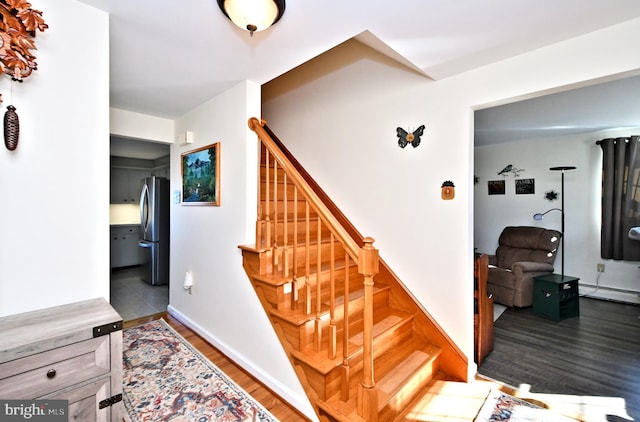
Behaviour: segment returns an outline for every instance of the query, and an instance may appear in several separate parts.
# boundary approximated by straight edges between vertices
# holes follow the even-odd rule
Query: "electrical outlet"
[[[597,266],[597,272],[601,272],[600,273],[605,271],[605,264],[603,263],[598,263]]]

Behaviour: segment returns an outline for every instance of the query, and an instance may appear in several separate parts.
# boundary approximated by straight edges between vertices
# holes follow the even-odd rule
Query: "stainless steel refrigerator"
[[[140,209],[141,225],[139,245],[143,250],[145,257],[143,265],[144,269],[142,279],[152,285],[159,285],[168,284],[169,276],[169,228],[170,224],[169,213],[170,209],[169,188],[169,181],[165,178],[152,176],[144,179],[140,199]]]

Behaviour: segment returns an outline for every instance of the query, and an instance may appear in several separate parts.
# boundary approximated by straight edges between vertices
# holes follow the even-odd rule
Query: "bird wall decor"
[[[505,167],[499,172],[496,174],[506,177],[509,173],[513,173],[514,177],[519,177],[519,173],[525,170],[523,169],[519,169],[515,167],[511,164],[510,164]]]
[[[402,128],[398,126],[396,130],[398,139],[398,144],[400,148],[404,148],[410,143],[415,149],[419,145],[421,141],[420,137],[424,134],[425,125],[420,125],[416,130],[411,133],[407,132]]]

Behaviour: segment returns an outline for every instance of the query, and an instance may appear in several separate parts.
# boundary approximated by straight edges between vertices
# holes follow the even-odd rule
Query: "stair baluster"
[[[299,297],[298,292],[299,287],[298,282],[298,259],[297,261],[298,253],[298,214],[297,210],[298,198],[298,190],[294,183],[293,192],[293,240],[292,263],[293,274],[292,281],[292,289],[290,297],[291,301],[291,309],[297,309]]]
[[[445,366],[454,377],[464,380],[468,374],[465,356],[404,289],[397,278],[383,262],[378,276],[380,260],[372,238],[363,238],[304,169],[264,123],[250,118],[249,125],[261,141],[262,165],[258,190],[259,196],[256,246],[243,246],[243,263],[272,321],[321,420],[349,421],[353,420],[382,421],[401,420],[403,411],[421,389]],[[344,253],[344,265],[337,257]],[[312,241],[312,230],[318,230]]]
[[[290,265],[289,252],[289,248],[290,246],[288,234],[289,219],[288,210],[288,190],[287,186],[288,182],[286,173],[283,172],[283,188],[284,192],[283,211],[283,240],[281,248],[282,250],[281,264],[282,266],[282,274],[285,278],[289,277],[290,272],[289,263]]]
[[[342,381],[341,386],[341,399],[346,402],[350,397],[349,393],[350,381],[349,347],[349,328],[350,324],[349,311],[349,300],[345,300],[343,306],[343,360],[341,374]],[[344,297],[348,298],[350,293],[349,282],[349,275],[350,259],[349,254],[345,252],[345,264]]]
[[[279,247],[278,240],[278,193],[277,170],[277,160],[273,159],[273,196],[272,200],[273,208],[273,244],[271,245],[273,249],[272,260],[273,258],[273,270],[274,274],[282,273],[281,260],[281,255],[282,251]]]
[[[309,203],[305,198],[305,311],[306,315],[310,315],[312,311],[310,275],[310,208]]]
[[[269,170],[270,154],[267,149],[265,156],[265,195],[266,193],[265,202],[265,213],[264,217],[265,221],[264,225],[265,227],[264,239],[260,238],[263,243],[261,246],[271,247],[271,237],[270,204],[269,174]]]
[[[337,354],[337,331],[335,315],[335,299],[336,295],[335,280],[335,244],[334,246],[335,239],[333,233],[331,233],[330,238],[330,297],[330,311],[329,334],[329,345],[328,352],[329,359],[335,359]]]
[[[322,346],[322,322],[321,318],[322,306],[322,288],[321,277],[322,255],[321,249],[322,241],[321,237],[322,229],[322,221],[318,215],[317,226],[317,241],[316,280],[316,301],[315,305],[316,311],[314,331],[314,345],[316,351],[320,351]]]

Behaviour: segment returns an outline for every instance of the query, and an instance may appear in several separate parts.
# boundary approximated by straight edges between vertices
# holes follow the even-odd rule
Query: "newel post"
[[[378,250],[373,247],[374,239],[370,237],[364,238],[364,246],[359,250],[358,271],[364,278],[364,303],[363,318],[364,322],[363,339],[363,378],[358,390],[358,414],[362,417],[369,421],[377,421],[378,401],[377,392],[375,388],[375,383],[373,361],[373,336],[372,332],[373,324],[373,295],[374,277],[378,272],[379,265],[378,260]]]

